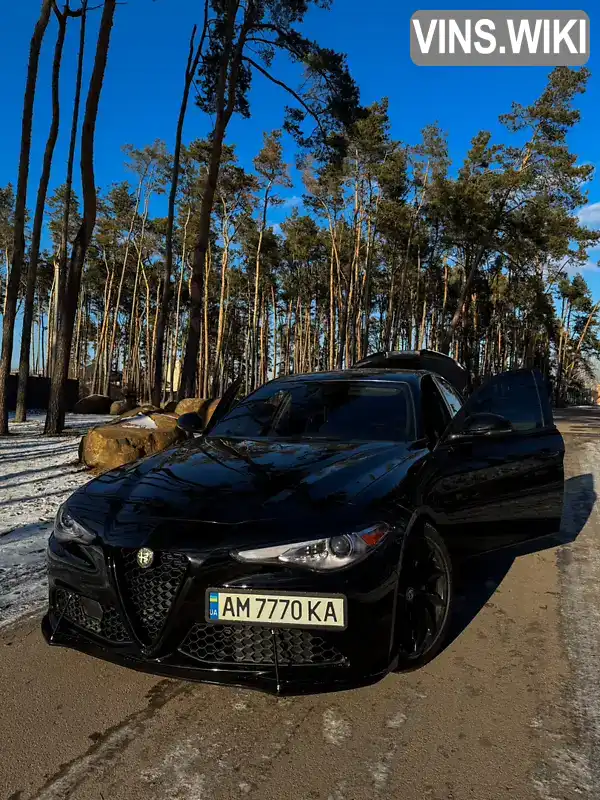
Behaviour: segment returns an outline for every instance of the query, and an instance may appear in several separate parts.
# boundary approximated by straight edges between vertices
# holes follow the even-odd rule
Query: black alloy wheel
[[[452,562],[446,546],[441,536],[430,524],[425,524],[424,530],[410,534],[405,544],[398,585],[396,628],[396,637],[399,659],[397,672],[410,671],[420,668],[435,658],[445,644],[450,624],[453,596]]]

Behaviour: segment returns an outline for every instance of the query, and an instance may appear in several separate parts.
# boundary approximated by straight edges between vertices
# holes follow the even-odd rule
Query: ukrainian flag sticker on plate
[[[218,620],[219,616],[219,598],[218,593],[211,592],[209,596],[209,614],[211,620]]]

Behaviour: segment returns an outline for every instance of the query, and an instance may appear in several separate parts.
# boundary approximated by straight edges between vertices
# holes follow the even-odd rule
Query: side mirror
[[[465,419],[461,428],[450,435],[448,440],[454,440],[474,436],[481,436],[512,431],[512,425],[510,421],[503,416],[491,413],[483,412],[470,415]]]
[[[180,416],[177,421],[177,427],[185,432],[189,434],[198,434],[203,432],[205,427],[204,421],[201,415],[195,412],[187,413]]]

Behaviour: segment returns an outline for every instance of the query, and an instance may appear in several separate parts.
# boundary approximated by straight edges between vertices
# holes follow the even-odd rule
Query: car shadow
[[[513,546],[467,559],[458,564],[455,574],[455,601],[453,618],[445,648],[460,636],[494,594],[518,557],[572,543],[579,536],[590,516],[597,498],[592,473],[569,478],[565,483],[565,495],[563,515],[560,533],[519,545]]]

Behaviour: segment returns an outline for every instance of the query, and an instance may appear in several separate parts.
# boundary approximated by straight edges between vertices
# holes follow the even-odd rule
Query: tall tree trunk
[[[202,283],[210,237],[210,225],[221,161],[225,133],[235,107],[238,79],[251,18],[254,11],[252,3],[246,10],[246,16],[237,42],[234,48],[235,25],[238,4],[232,2],[228,7],[223,26],[223,50],[219,65],[219,72],[215,95],[216,119],[211,138],[211,149],[207,173],[204,182],[197,240],[195,245],[192,265],[190,321],[180,385],[178,394],[179,400],[193,395],[195,389],[202,316]]]
[[[328,365],[330,370],[335,369],[335,310],[334,287],[335,283],[334,274],[335,250],[335,246],[332,233],[332,244],[330,258],[329,283],[329,326],[328,349]]]
[[[294,334],[294,363],[293,370],[294,374],[298,374],[302,372],[302,355],[303,333],[303,319],[301,311],[301,304],[300,299],[298,296],[296,300]]]
[[[140,272],[139,260],[137,263],[133,294],[131,316],[130,315],[127,353],[127,362],[126,379],[128,384],[132,380],[135,372],[135,363],[133,354],[135,343],[135,332],[138,328],[139,322],[137,309],[138,305],[138,292]]]
[[[64,427],[65,407],[65,393],[75,316],[85,258],[96,222],[97,202],[94,169],[94,140],[99,103],[102,90],[117,0],[104,0],[93,69],[91,76],[81,136],[81,170],[83,201],[83,218],[72,249],[66,288],[62,303],[61,325],[55,365],[52,377],[50,397],[45,429],[46,434],[59,434]]]
[[[35,325],[35,319],[33,319],[32,322],[31,350],[31,365],[33,370],[35,371],[37,356],[36,344]],[[35,306],[35,293],[32,306]]]
[[[92,381],[92,389],[93,393],[99,392],[104,380],[104,374],[100,369],[100,364],[105,358],[107,332],[110,326],[110,311],[112,295],[112,288],[114,277],[114,268],[109,268],[105,250],[103,250],[103,258],[107,274],[107,278],[104,291],[104,300],[103,307],[104,311],[97,341],[96,353]]]
[[[34,373],[39,376],[41,345],[41,332],[43,324],[43,317],[41,309],[41,299],[39,291],[36,296],[37,302],[37,339],[36,352],[34,360]]]
[[[559,356],[557,380],[556,384],[557,400],[563,400],[563,395],[565,372],[565,367],[567,356],[567,348],[570,337],[572,309],[571,300],[567,300],[566,320],[561,333],[563,341]]]
[[[50,299],[50,304],[48,340],[49,351],[48,352],[48,374],[51,375],[53,370],[56,348],[56,343],[58,336],[58,308],[59,286],[59,279],[62,257],[60,247],[53,261],[53,268],[54,270],[52,291]]]
[[[152,378],[155,362],[157,346],[156,336],[157,338],[157,322],[158,318],[162,284],[159,277],[156,290],[155,307],[152,336],[151,369],[149,376],[150,383],[149,394],[152,403]],[[161,393],[161,398],[158,405],[162,402],[162,390]]]
[[[55,47],[52,72],[52,118],[46,145],[37,196],[33,228],[22,325],[18,384],[15,422],[26,422],[27,390],[29,375],[32,326],[34,312],[35,290],[45,204],[55,147],[58,136],[60,117],[59,88],[61,64],[67,25],[67,15],[56,11],[58,26],[58,33]]]
[[[421,350],[424,346],[425,340],[426,323],[427,319],[427,299],[428,298],[424,297],[422,307],[422,313],[421,320],[418,337],[417,350]]]
[[[395,283],[396,279],[396,267],[393,263],[391,270],[391,276],[385,316],[385,323],[381,341],[382,349],[391,351],[392,347],[394,309]]]
[[[48,332],[46,368],[45,373],[47,377],[52,374],[53,366],[52,355],[54,351],[54,329],[55,331],[54,321],[56,305],[56,298],[58,279],[58,262],[54,262],[54,268],[53,279],[50,290],[48,310]]]
[[[209,248],[206,261],[206,269],[204,279],[203,321],[204,338],[203,343],[202,370],[201,397],[208,397],[209,360],[210,356],[209,325],[209,317],[208,308],[209,300],[210,276],[212,264],[212,252],[209,244]]]
[[[226,223],[223,224],[223,246],[221,258],[220,294],[219,299],[219,312],[213,374],[212,381],[212,396],[216,397],[219,390],[219,377],[222,371],[223,359],[223,342],[226,319],[225,298],[230,247],[230,239],[225,229]]]
[[[171,292],[171,277],[173,270],[173,241],[175,208],[179,177],[182,137],[190,90],[201,56],[208,27],[208,14],[209,2],[205,0],[203,31],[198,46],[194,54],[194,47],[197,29],[194,25],[190,41],[188,59],[185,73],[184,90],[177,125],[175,143],[174,160],[169,200],[166,239],[166,250],[163,277],[163,287],[156,328],[156,349],[153,384],[152,389],[152,403],[158,407],[162,391],[162,385],[164,332],[168,315]]]
[[[268,305],[264,293],[261,293],[261,310],[260,314],[261,318],[260,329],[260,347],[259,370],[259,378],[258,385],[263,385],[266,381],[266,374],[268,355]]]
[[[595,316],[600,308],[600,302],[594,306],[589,314],[582,332],[579,338],[572,360],[567,369],[567,374],[571,374],[575,366],[577,359]]]
[[[11,366],[18,295],[25,252],[25,226],[26,206],[35,95],[41,46],[49,21],[53,0],[43,0],[39,17],[31,39],[22,117],[21,145],[17,189],[15,202],[12,261],[11,268],[7,283],[5,309],[3,321],[2,350],[0,361],[0,435],[8,435],[8,383]]]
[[[66,194],[61,240],[57,290],[57,297],[62,298],[64,294],[67,280],[67,272],[69,229],[72,199],[72,190],[75,154],[79,121],[83,75],[85,44],[88,0],[81,0],[81,15],[80,36],[74,100],[66,177]],[[59,318],[57,314],[56,321],[56,332],[58,332]]]
[[[210,225],[225,132],[224,120],[215,130],[215,135],[212,141],[211,154],[208,173],[205,184],[200,213],[200,229],[194,249],[190,287],[190,312],[189,327],[178,394],[178,398],[183,399],[194,395],[195,389],[202,317],[202,286],[210,235]]]
[[[41,313],[41,327],[40,336],[41,340],[40,347],[40,358],[42,370],[43,377],[47,377],[46,363],[45,358],[45,348],[44,325],[44,320],[43,307]]]
[[[175,371],[177,360],[180,319],[181,299],[187,253],[187,237],[188,227],[191,215],[191,205],[189,206],[184,229],[181,260],[181,269],[178,287],[175,317],[175,330],[173,340],[173,349],[171,367],[170,384],[171,382],[170,399],[174,401],[175,395],[174,381],[175,377]]]
[[[140,200],[146,173],[144,173],[140,179],[136,193],[136,199],[126,243],[114,312],[113,322],[108,350],[108,361],[111,362],[116,338],[116,334],[118,323],[118,317],[121,301],[122,293],[131,243],[136,220],[138,213]],[[146,224],[149,211],[149,203],[150,197],[148,192],[145,198],[139,249],[136,244],[138,254],[136,280],[141,265],[142,251]],[[105,387],[105,393],[108,393],[108,383]]]
[[[149,396],[151,388],[150,384],[151,368],[151,340],[150,329],[151,307],[151,297],[150,286],[144,265],[141,259],[141,248],[138,252],[139,264],[146,288],[145,309],[146,320],[145,331],[145,336],[146,342],[145,346],[146,354],[146,363],[145,378],[146,384],[144,390],[144,395],[146,400],[150,400]]]
[[[258,328],[260,315],[259,306],[260,278],[260,270],[262,251],[262,246],[266,227],[270,193],[272,186],[271,180],[265,188],[257,248],[255,263],[255,276],[254,295],[252,325],[250,338],[251,344],[251,363],[252,387],[255,388],[260,369],[258,364],[259,334]]]
[[[80,292],[80,297],[78,302],[77,315],[77,321],[75,342],[74,357],[70,365],[70,371],[69,376],[77,380],[79,373],[80,354],[81,340],[82,322],[84,314],[84,289],[82,285]]]
[[[273,378],[277,378],[279,373],[278,366],[278,311],[277,306],[275,284],[273,283],[271,287],[271,291],[273,308]]]
[[[290,371],[291,343],[291,322],[292,312],[291,301],[288,301],[287,317],[286,324],[285,354],[284,369],[284,375],[288,375]]]
[[[354,247],[350,271],[349,289],[346,300],[344,331],[346,367],[350,367],[356,360],[356,318],[354,314],[357,305],[356,298],[359,288],[359,259],[362,240],[362,200],[359,196],[358,177],[355,182],[354,198],[355,196],[353,225],[354,231]]]

